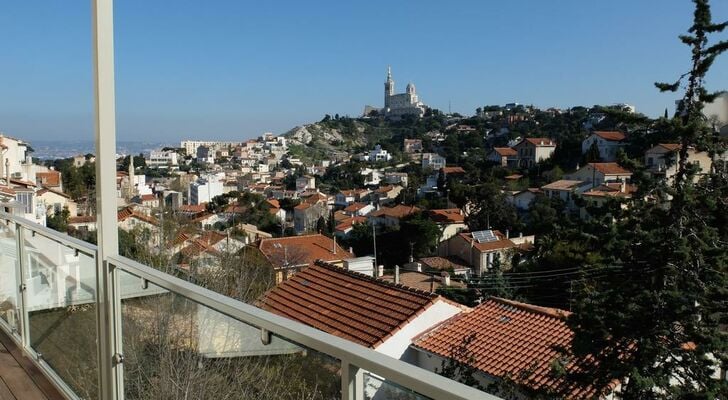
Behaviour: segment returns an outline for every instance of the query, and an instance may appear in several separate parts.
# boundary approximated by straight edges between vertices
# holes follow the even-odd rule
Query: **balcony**
[[[70,399],[121,398],[248,398],[265,399],[296,398],[329,399],[495,399],[485,393],[358,345],[208,290],[121,256],[109,256],[104,263],[98,263],[98,247],[43,227],[17,216],[2,212],[0,216],[0,328],[23,356],[65,397]],[[111,315],[103,319],[99,266],[107,264],[111,278]],[[103,380],[104,370],[114,367],[114,380]],[[99,332],[109,332],[114,340],[106,345]],[[110,345],[114,350],[108,353],[101,347]],[[6,367],[10,361],[4,358],[0,363]]]

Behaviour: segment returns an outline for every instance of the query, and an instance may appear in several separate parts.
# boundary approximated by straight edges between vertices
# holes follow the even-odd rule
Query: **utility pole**
[[[374,262],[374,269],[373,274],[375,278],[377,276],[378,266],[377,256],[376,239],[376,223],[372,223],[373,241]]]

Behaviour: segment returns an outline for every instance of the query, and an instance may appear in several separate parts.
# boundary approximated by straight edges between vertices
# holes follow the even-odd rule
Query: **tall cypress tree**
[[[728,173],[724,162],[715,161],[710,171],[699,173],[696,166],[688,161],[689,149],[705,151],[712,155],[726,152],[726,145],[708,127],[702,113],[703,104],[713,100],[719,93],[709,93],[704,86],[705,77],[715,59],[728,48],[728,40],[711,44],[709,39],[726,28],[728,22],[717,24],[712,22],[708,0],[693,0],[695,7],[693,24],[680,40],[692,49],[692,68],[673,83],[656,83],[661,91],[685,90],[676,114],[664,128],[681,140],[674,179],[657,181],[648,187],[641,187],[637,201],[626,215],[605,231],[601,260],[606,271],[597,280],[584,279],[569,323],[576,333],[571,351],[574,356],[593,355],[597,365],[586,373],[574,373],[569,377],[579,384],[606,387],[619,381],[622,395],[624,399],[707,399],[728,397],[728,383],[723,379],[714,379],[719,370],[728,369],[728,336],[725,331],[728,313]],[[619,272],[610,274],[606,268],[616,266]]]

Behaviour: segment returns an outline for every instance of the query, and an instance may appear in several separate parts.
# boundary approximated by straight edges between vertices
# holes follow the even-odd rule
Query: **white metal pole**
[[[120,345],[120,320],[116,288],[112,269],[106,258],[118,254],[117,210],[116,205],[116,148],[114,54],[113,27],[113,0],[92,0],[92,29],[94,76],[96,169],[97,232],[98,250],[96,259],[97,267],[97,319],[99,378],[99,398],[106,400],[123,399],[123,377],[121,368]]]

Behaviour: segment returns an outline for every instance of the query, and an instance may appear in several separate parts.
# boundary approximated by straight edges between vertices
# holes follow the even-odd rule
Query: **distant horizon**
[[[246,140],[270,131],[279,135],[297,126],[320,120],[326,114],[359,117],[366,105],[382,107],[386,67],[391,66],[398,94],[412,81],[422,101],[433,108],[470,115],[480,106],[517,102],[545,109],[627,103],[649,117],[661,116],[665,108],[672,110],[679,94],[658,92],[653,81],[672,81],[689,68],[690,50],[676,38],[690,27],[693,4],[687,0],[644,1],[616,0],[606,3],[586,3],[575,0],[549,3],[532,0],[518,3],[465,0],[447,6],[428,0],[413,4],[376,1],[362,5],[327,1],[312,4],[288,1],[258,4],[221,0],[214,5],[161,0],[154,2],[115,2],[117,134],[120,140],[146,140],[179,141],[185,139]],[[47,139],[78,140],[93,139],[93,120],[90,10],[89,3],[51,3],[40,6],[32,2],[10,2],[0,16],[0,24],[4,27],[3,60],[0,64],[0,132],[30,140]],[[710,90],[728,89],[728,59],[718,59],[706,81]],[[728,1],[713,1],[711,5],[715,21],[728,20]]]

